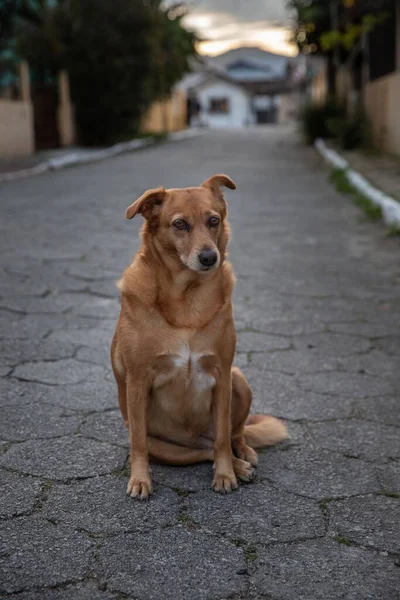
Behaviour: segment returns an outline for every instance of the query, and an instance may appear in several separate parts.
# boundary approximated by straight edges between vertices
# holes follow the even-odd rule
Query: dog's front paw
[[[151,481],[150,476],[136,476],[132,474],[129,480],[127,488],[126,493],[132,497],[141,500],[146,500],[152,492],[152,485]]]
[[[238,487],[237,480],[234,472],[233,471],[229,473],[221,473],[215,472],[212,483],[212,487],[214,491],[225,494],[230,492]]]
[[[238,479],[244,482],[249,482],[254,478],[255,474],[255,470],[249,462],[240,459],[235,457],[233,461],[233,465],[234,471]]]

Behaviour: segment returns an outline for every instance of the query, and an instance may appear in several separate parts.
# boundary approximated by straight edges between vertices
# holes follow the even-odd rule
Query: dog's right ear
[[[232,190],[236,190],[236,185],[234,181],[228,176],[224,174],[217,174],[212,176],[201,184],[201,186],[212,190],[213,191],[218,190],[222,186],[226,187]]]
[[[166,192],[165,187],[160,187],[160,188],[148,190],[138,199],[126,209],[125,216],[126,219],[131,219],[140,213],[144,218],[148,219],[151,215],[153,211],[156,207],[161,205],[165,198]]]

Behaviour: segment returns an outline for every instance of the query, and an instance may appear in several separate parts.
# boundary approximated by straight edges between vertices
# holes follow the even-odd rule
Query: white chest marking
[[[215,377],[211,375],[211,374],[201,370],[198,370],[193,380],[195,385],[196,392],[199,394],[213,388],[216,382]]]
[[[202,357],[210,355],[209,352],[198,353],[190,352],[188,345],[186,345],[180,348],[179,354],[174,357],[174,364],[176,368],[189,370],[189,364],[190,366],[190,381],[194,386],[196,393],[200,394],[213,387],[216,382],[215,377],[203,369],[199,363]]]
[[[179,353],[174,356],[173,359],[174,365],[178,368],[188,368],[191,357],[190,350],[188,345],[183,345],[180,349]]]

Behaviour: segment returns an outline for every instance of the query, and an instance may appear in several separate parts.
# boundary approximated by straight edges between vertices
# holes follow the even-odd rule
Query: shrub
[[[367,149],[372,147],[372,137],[370,123],[366,113],[359,107],[351,117],[347,117],[343,106],[331,100],[321,105],[311,104],[306,105],[301,114],[301,122],[303,133],[307,143],[311,144],[318,138],[336,138],[343,149],[350,150],[357,148],[362,148]]]
[[[303,134],[307,143],[312,144],[318,137],[325,138],[334,137],[331,127],[331,123],[344,118],[344,111],[342,107],[333,101],[328,101],[323,104],[316,104],[308,103],[303,109],[300,116],[300,120]]]
[[[331,132],[332,136],[337,138],[341,147],[346,150],[351,150],[357,148],[369,148],[372,144],[371,127],[367,116],[362,109],[358,109],[350,118],[339,118],[330,120],[328,126]]]
[[[172,88],[189,69],[188,59],[195,53],[195,35],[185,30],[181,24],[183,9],[178,6],[168,8],[159,0],[60,0],[56,2],[48,0],[31,0],[23,5],[27,9],[21,14],[17,44],[19,54],[29,62],[32,70],[40,80],[54,79],[59,69],[66,69],[70,75],[71,92],[79,134],[79,141],[86,145],[101,145],[129,138],[138,133],[143,115],[153,102],[168,96]]]

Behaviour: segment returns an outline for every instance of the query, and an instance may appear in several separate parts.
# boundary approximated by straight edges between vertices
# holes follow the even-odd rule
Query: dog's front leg
[[[149,464],[147,442],[147,426],[146,417],[149,386],[146,377],[134,375],[128,373],[127,378],[127,397],[128,419],[130,438],[130,477],[126,492],[133,497],[142,500],[146,499],[152,492],[152,487],[149,469]]]
[[[221,374],[213,390],[213,403],[214,425],[215,436],[214,453],[214,474],[212,486],[215,491],[222,493],[227,493],[237,488],[237,480],[234,471],[232,461],[231,438],[231,420],[230,416],[232,387],[230,370],[227,375]]]

